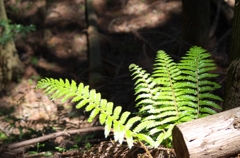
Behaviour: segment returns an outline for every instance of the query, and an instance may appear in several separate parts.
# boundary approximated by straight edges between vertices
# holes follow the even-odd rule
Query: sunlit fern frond
[[[199,47],[193,47],[180,62],[180,64],[176,64],[170,56],[163,51],[158,51],[157,54],[152,75],[147,73],[136,65],[132,64],[130,68],[134,80],[136,80],[135,87],[137,105],[141,105],[140,112],[144,112],[146,114],[143,120],[151,120],[156,122],[148,126],[150,135],[157,135],[156,143],[161,143],[166,139],[171,139],[171,131],[174,125],[201,117],[216,113],[216,111],[212,108],[220,108],[217,104],[212,101],[213,99],[217,100],[221,100],[221,98],[211,93],[215,89],[221,87],[216,83],[207,79],[211,77],[216,77],[215,73],[210,75],[209,71],[214,70],[215,66],[212,60],[208,59],[210,55],[209,53]]]
[[[87,122],[92,122],[95,117],[99,114],[99,120],[101,124],[105,124],[105,135],[107,138],[112,128],[114,132],[114,139],[120,143],[122,143],[125,137],[130,148],[132,147],[134,142],[133,138],[138,136],[138,139],[143,139],[147,142],[153,146],[155,146],[155,142],[150,137],[143,134],[139,135],[139,132],[146,128],[148,124],[150,124],[154,121],[144,121],[140,123],[138,122],[142,119],[139,117],[129,117],[131,113],[127,111],[122,113],[122,107],[118,106],[114,108],[113,103],[101,98],[101,94],[96,92],[95,90],[89,90],[89,86],[85,86],[82,82],[78,86],[75,81],[70,82],[66,78],[65,82],[63,79],[58,80],[50,78],[45,78],[38,82],[37,88],[44,89],[45,93],[49,95],[52,99],[63,98],[60,100],[64,102],[69,99],[73,102],[77,102],[76,108],[78,109],[85,106],[85,111],[90,112],[90,115]],[[138,123],[136,127],[133,128],[133,124]]]
[[[168,56],[163,51],[159,51],[156,60],[156,69],[154,69],[153,75],[151,75],[141,68],[134,64],[130,65],[130,70],[135,81],[135,88],[137,105],[141,107],[139,112],[142,112],[146,115],[143,115],[144,120],[150,120],[155,122],[149,125],[149,132],[151,136],[156,133],[161,135],[156,143],[160,144],[164,139],[168,139],[169,135],[166,128],[165,124],[171,124],[177,122],[178,116],[178,109],[176,102],[173,101],[174,100],[176,101],[176,95],[173,87],[175,83],[174,75],[177,76],[175,72],[176,68],[176,64],[174,64]],[[168,131],[171,133],[171,130]],[[173,126],[170,127],[173,128]]]
[[[190,93],[188,94],[195,98],[194,101],[196,109],[196,118],[200,118],[211,114],[215,114],[216,112],[213,108],[217,109],[221,109],[221,107],[214,102],[213,101],[215,100],[222,101],[222,99],[216,95],[212,94],[213,91],[221,87],[220,86],[219,84],[210,80],[210,79],[218,76],[219,75],[210,73],[210,71],[216,69],[216,67],[213,60],[209,59],[210,55],[207,51],[197,46],[190,48],[185,57],[184,56],[178,65],[178,66],[182,71],[182,79],[184,82],[186,89],[191,89],[195,92],[194,93]]]
[[[155,105],[155,99],[154,97],[159,95],[160,94],[160,90],[159,87],[156,86],[157,84],[150,75],[150,74],[138,66],[134,64],[132,64],[129,67],[131,73],[132,71],[133,80],[135,80],[135,90],[136,100],[138,101],[136,105],[138,108],[138,106],[142,108],[144,107],[146,108],[147,106],[150,110],[152,108],[150,107]]]

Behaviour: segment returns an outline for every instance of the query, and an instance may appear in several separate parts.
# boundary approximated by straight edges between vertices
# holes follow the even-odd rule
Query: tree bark
[[[5,44],[0,44],[0,80],[1,84],[0,89],[4,88],[3,86],[7,85],[7,83],[13,79],[17,79],[19,76],[23,71],[23,65],[18,56],[14,41],[12,39]],[[0,0],[0,20],[7,20],[7,17],[3,0]],[[1,28],[0,32],[0,36],[2,34],[4,30],[6,30],[5,31],[9,29],[8,26],[5,28]]]
[[[240,0],[236,0],[235,2],[234,15],[233,21],[232,36],[232,40],[230,52],[229,57],[229,59],[231,63],[228,70],[227,82],[226,91],[226,95],[224,101],[223,109],[226,110],[237,107],[239,107],[240,95],[240,49],[240,25]]]
[[[182,0],[182,14],[183,18],[182,27],[182,34],[183,40],[190,44],[191,45],[196,45],[204,48],[207,49],[209,36],[210,18],[210,1],[208,0]]]
[[[91,87],[92,88],[96,88],[101,82],[103,78],[104,70],[102,62],[101,54],[100,49],[99,39],[97,25],[97,17],[94,11],[93,6],[93,0],[86,0],[87,15],[88,31],[87,29],[88,34],[89,56],[89,65],[90,69],[89,76],[89,84]]]
[[[237,108],[220,113],[199,119],[188,122],[181,124],[175,126],[172,133],[173,140],[173,144],[177,157],[184,158],[202,158],[209,157],[213,158],[218,157],[225,157],[234,155],[240,153],[240,147],[239,149],[240,141],[240,108]]]

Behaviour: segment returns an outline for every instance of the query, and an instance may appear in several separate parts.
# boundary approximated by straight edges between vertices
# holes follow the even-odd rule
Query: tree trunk
[[[210,1],[208,0],[182,0],[182,12],[183,16],[182,29],[182,34],[183,40],[190,44],[191,45],[195,45],[200,46],[206,49],[207,49],[209,36],[210,18]]]
[[[13,79],[17,79],[19,76],[23,71],[23,65],[18,56],[16,48],[14,43],[12,39],[5,44],[0,44],[0,80],[1,86],[0,84],[0,89],[4,88],[5,85],[7,85],[7,83]],[[7,17],[3,0],[0,0],[0,20],[7,20]],[[9,29],[8,26],[4,28],[1,28],[0,31],[0,35],[2,35],[3,31],[7,31]]]
[[[223,108],[225,110],[232,109],[230,108],[238,107],[240,106],[239,101],[240,103],[240,24],[240,0],[236,0],[235,2],[234,15],[233,21],[232,36],[232,40],[230,52],[229,57],[230,62],[231,62],[230,66],[228,70],[226,94],[224,103]]]
[[[174,128],[172,134],[173,140],[173,144],[177,157],[182,158],[205,158],[225,157],[234,155],[240,153],[240,108],[237,108],[220,113],[199,119],[177,125]]]
[[[87,29],[88,34],[89,56],[89,65],[90,69],[89,76],[89,86],[90,84],[91,88],[95,88],[101,84],[103,78],[104,70],[102,62],[101,54],[100,49],[99,39],[97,25],[97,17],[94,11],[93,6],[93,0],[85,0],[87,11],[87,15],[88,31]]]

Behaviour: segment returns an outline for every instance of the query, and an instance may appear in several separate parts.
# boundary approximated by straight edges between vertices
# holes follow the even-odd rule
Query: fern
[[[73,81],[58,79],[46,78],[39,81],[37,87],[43,89],[45,93],[49,95],[53,99],[61,98],[63,102],[70,99],[73,102],[77,102],[76,108],[82,108],[91,113],[87,121],[92,122],[97,115],[99,118],[99,122],[106,127],[104,131],[106,138],[112,130],[113,131],[115,140],[121,144],[125,138],[130,149],[136,140],[142,140],[154,147],[156,147],[164,143],[168,146],[171,145],[171,133],[174,125],[217,113],[214,109],[221,109],[214,101],[218,100],[221,101],[223,99],[211,93],[216,89],[220,87],[220,85],[210,80],[212,78],[218,76],[209,72],[215,69],[215,65],[213,61],[209,59],[210,54],[200,47],[192,47],[179,63],[175,63],[164,51],[158,51],[154,66],[153,72],[151,75],[135,64],[131,64],[129,68],[135,81],[135,93],[137,102],[136,107],[139,108],[138,116],[130,117],[131,113],[127,111],[122,113],[122,106],[117,106],[115,107],[113,103],[101,98],[101,94],[89,89],[89,86],[85,86],[82,82],[78,85]]]
[[[102,125],[105,124],[105,136],[107,137],[112,129],[114,132],[114,139],[120,143],[122,143],[125,137],[130,148],[132,147],[134,142],[133,138],[136,137],[139,139],[143,139],[147,142],[153,146],[155,146],[155,143],[152,138],[144,134],[139,134],[139,132],[146,128],[147,124],[148,125],[154,122],[147,120],[140,123],[133,129],[133,125],[141,120],[141,118],[136,116],[131,118],[129,117],[130,113],[127,111],[122,113],[122,107],[118,106],[114,108],[113,103],[101,98],[101,94],[96,92],[95,90],[89,90],[89,86],[84,86],[83,82],[77,86],[75,81],[70,82],[66,78],[65,82],[61,79],[58,80],[50,78],[46,78],[38,82],[37,88],[44,89],[44,92],[49,95],[52,99],[63,98],[60,100],[64,102],[69,99],[73,102],[78,102],[75,108],[79,109],[85,106],[85,111],[90,112],[90,115],[87,122],[92,122],[95,117],[99,114],[99,121]]]
[[[133,79],[136,80],[135,85],[136,98],[137,104],[140,108],[139,113],[140,116],[143,112],[144,121],[149,120],[154,121],[154,124],[148,126],[149,130],[149,134],[153,137],[156,137],[156,144],[160,144],[165,140],[166,145],[170,145],[171,139],[171,132],[174,126],[174,125],[216,113],[216,111],[212,108],[221,109],[217,104],[211,100],[221,100],[221,98],[212,94],[212,91],[220,87],[220,85],[207,79],[212,77],[216,77],[217,75],[209,73],[210,70],[214,70],[215,66],[212,60],[207,59],[210,55],[203,49],[199,47],[192,47],[186,56],[182,58],[179,64],[177,64],[163,51],[158,51],[152,75],[151,75],[134,64],[131,64],[129,68],[132,73]]]
[[[199,47],[192,47],[185,58],[184,56],[178,65],[179,67],[182,71],[182,79],[184,80],[186,89],[192,89],[190,90],[195,92],[193,93],[189,93],[191,96],[195,98],[193,107],[196,108],[195,114],[195,118],[200,118],[212,114],[217,113],[211,108],[221,109],[216,103],[211,100],[217,100],[221,101],[223,100],[219,97],[211,93],[213,91],[221,87],[220,86],[220,85],[216,83],[209,80],[209,78],[217,77],[217,74],[212,74],[208,72],[217,68],[216,67],[213,61],[213,60],[208,59],[210,56],[210,54],[206,52],[207,51]]]

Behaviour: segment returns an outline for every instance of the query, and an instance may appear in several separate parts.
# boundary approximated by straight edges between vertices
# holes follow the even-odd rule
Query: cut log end
[[[236,108],[230,110],[213,115],[203,118],[195,120],[181,124],[175,126],[172,132],[173,140],[173,146],[175,150],[177,157],[186,158],[218,157],[225,157],[235,155],[240,153],[240,108]]]
[[[176,155],[181,155],[182,158],[189,158],[189,153],[186,145],[182,134],[178,127],[176,125],[173,129],[173,144]]]

